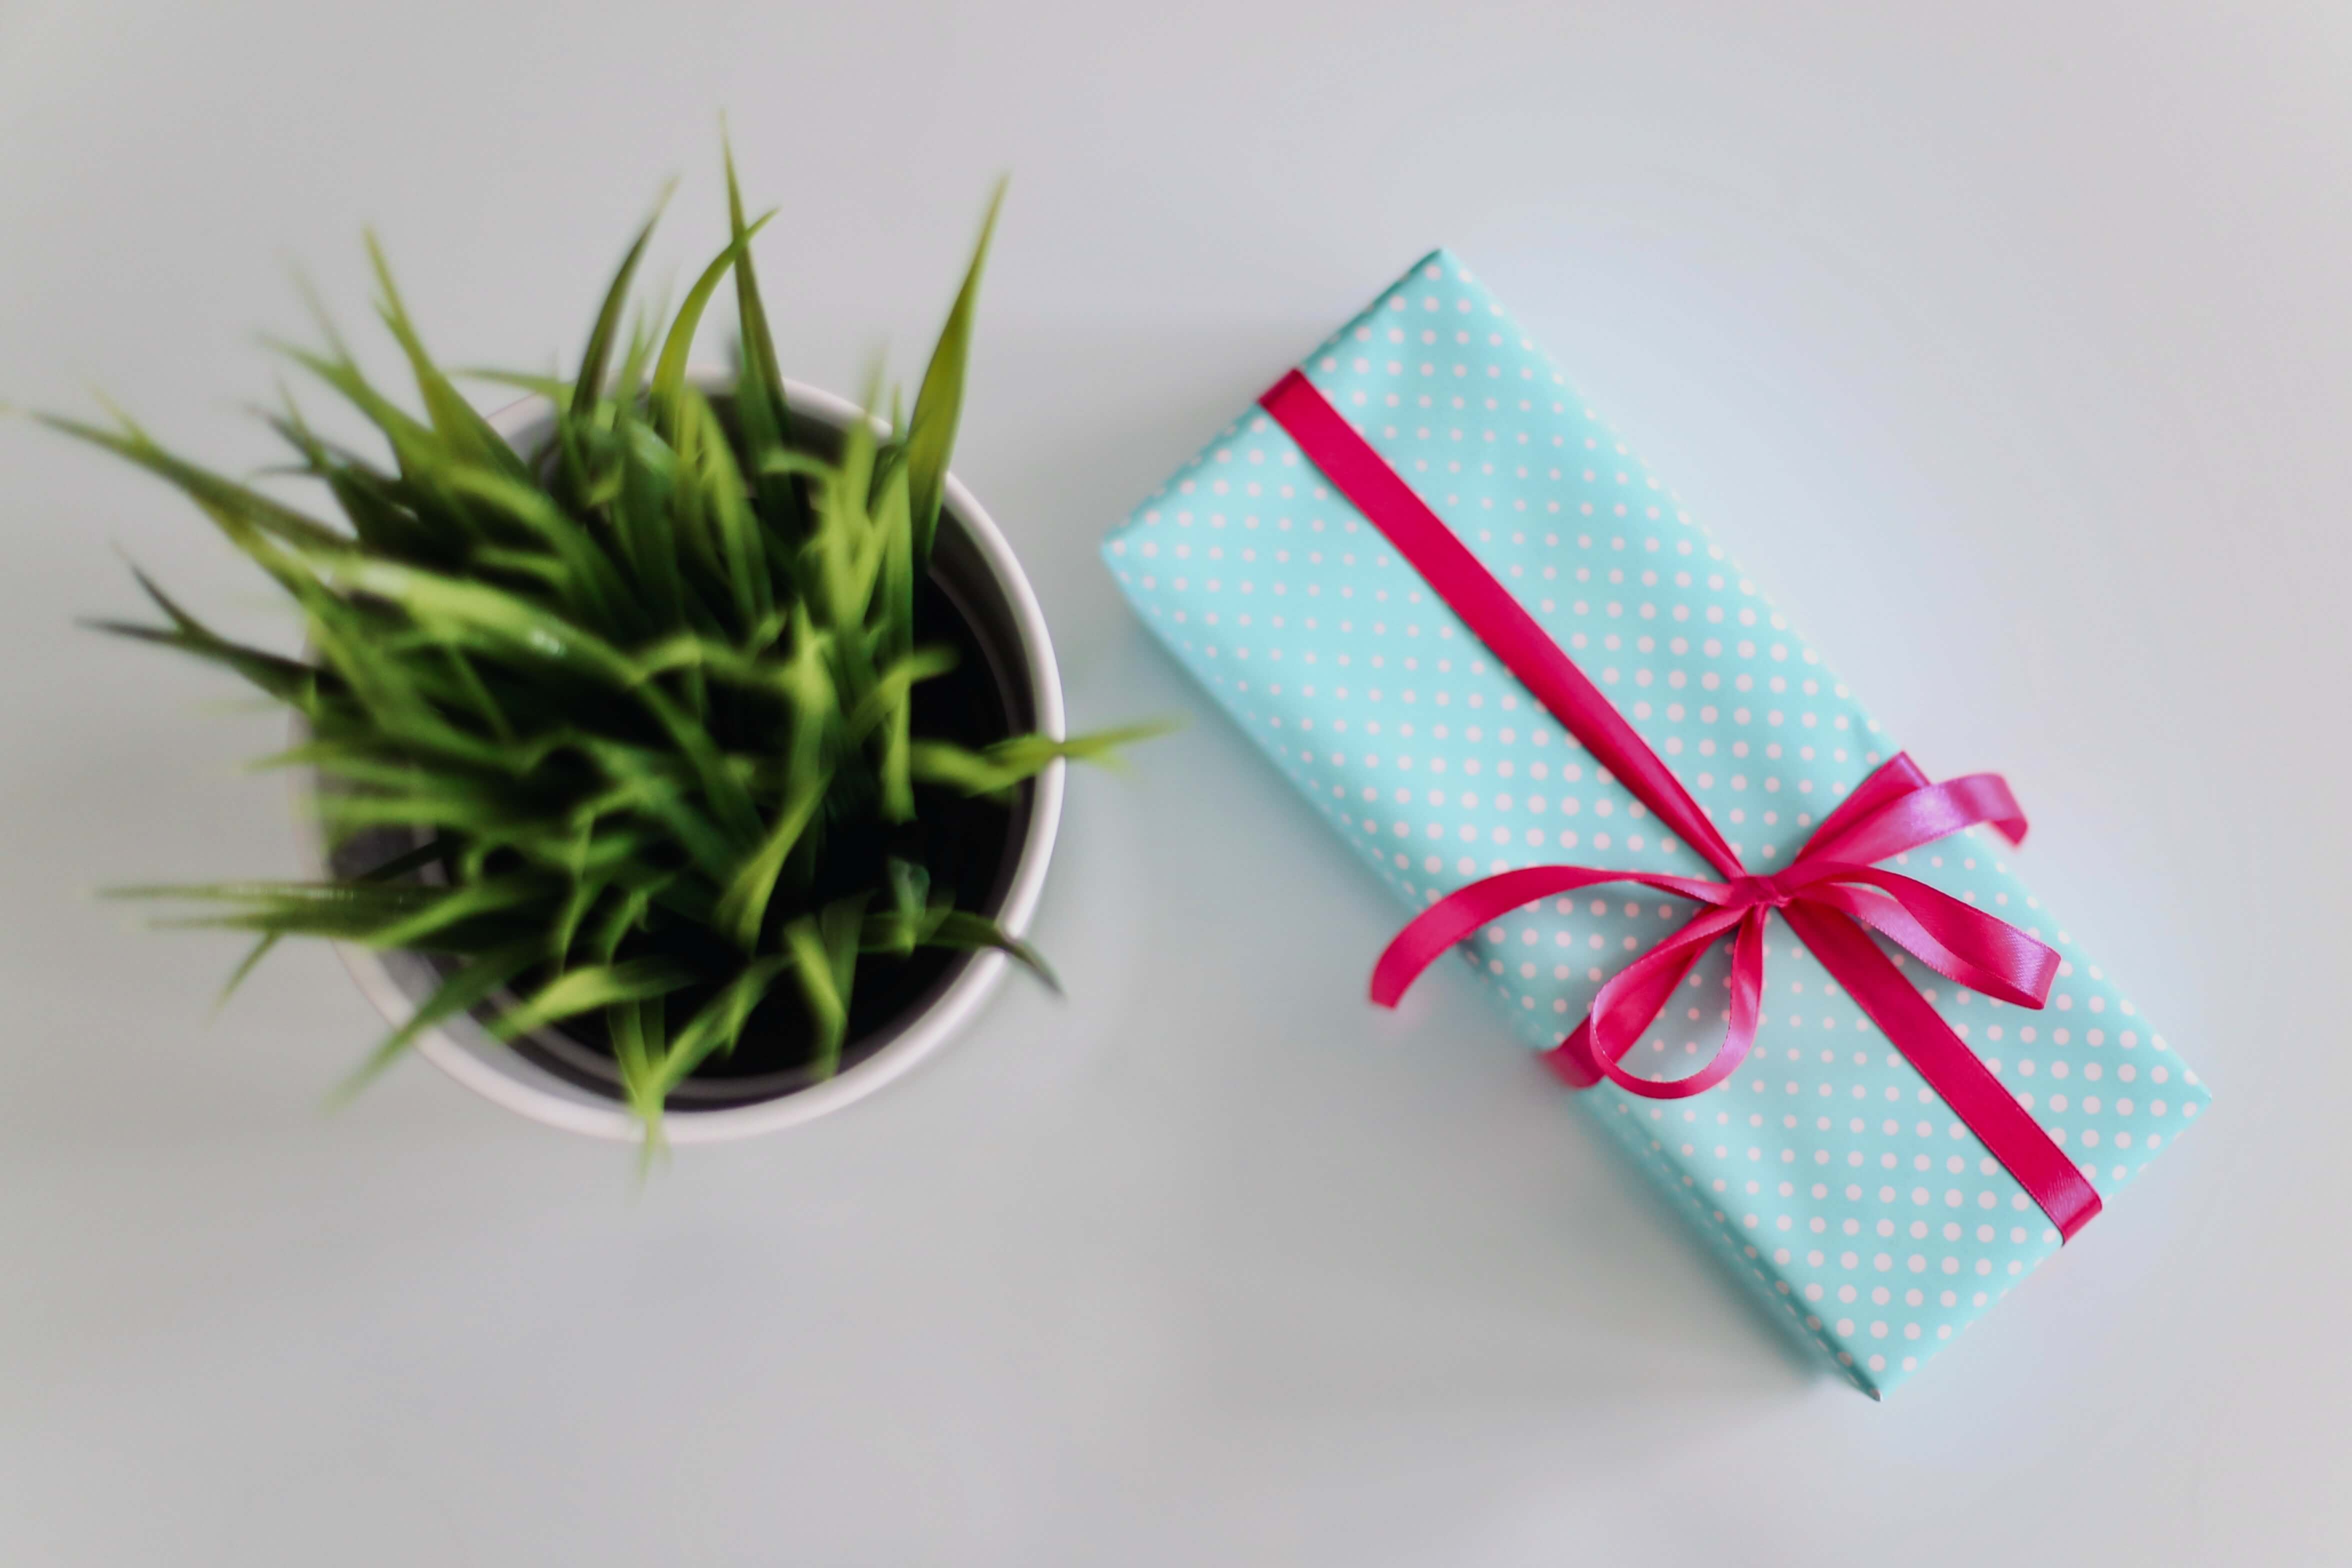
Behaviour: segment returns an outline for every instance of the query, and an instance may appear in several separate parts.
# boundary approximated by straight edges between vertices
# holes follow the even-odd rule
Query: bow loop
[[[2029,825],[2004,779],[1994,773],[1979,773],[1930,784],[1922,774],[1917,786],[1885,796],[1869,795],[1870,805],[1849,816],[1843,809],[1824,821],[1808,842],[1801,857],[1871,865],[1980,823],[1992,826],[2013,845],[2022,843]],[[1863,790],[1855,791],[1854,801],[1865,799]]]

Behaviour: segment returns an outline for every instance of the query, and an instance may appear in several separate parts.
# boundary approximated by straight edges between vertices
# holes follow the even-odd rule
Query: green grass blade
[[[310,428],[290,394],[281,393],[284,413],[267,416],[271,426],[302,459],[301,471],[326,483],[362,548],[393,555],[412,555],[431,563],[440,563],[441,546],[404,500],[396,480],[369,463],[320,438]]]
[[[654,1074],[664,1098],[711,1055],[730,1053],[751,1013],[792,961],[782,955],[772,955],[754,961],[709,1001],[671,1040]]]
[[[1181,726],[1175,721],[1157,721],[1085,733],[1056,741],[1035,734],[1011,737],[988,748],[990,757],[1003,766],[1018,771],[1026,777],[1057,758],[1116,766],[1122,763],[1124,748],[1172,732]]]
[[[593,741],[586,748],[615,784],[630,787],[632,806],[660,826],[699,869],[715,879],[731,879],[741,860],[741,847],[688,798],[687,787],[676,779],[646,765],[643,754],[631,748]]]
[[[556,579],[566,599],[584,617],[611,635],[630,636],[646,628],[643,618],[633,611],[634,595],[619,566],[590,531],[536,486],[478,468],[448,472],[445,480],[455,493],[472,499],[524,529],[561,566]]]
[[[715,542],[740,636],[748,637],[773,613],[774,600],[763,532],[749,504],[745,481],[717,415],[698,391],[688,386],[682,391],[679,426],[681,437],[692,431],[697,459],[692,475],[680,476],[682,484],[696,488]]]
[[[39,414],[33,416],[57,431],[109,451],[176,487],[216,520],[230,519],[261,533],[301,548],[341,548],[351,542],[337,531],[250,488],[182,459],[152,440],[138,425],[120,416],[121,430],[110,430],[63,416]]]
[[[693,972],[674,960],[641,957],[611,964],[572,970],[553,979],[497,1018],[492,1032],[502,1039],[510,1039],[571,1016],[619,1003],[641,1001],[667,994],[693,982]]]
[[[559,376],[502,370],[493,367],[458,367],[450,374],[467,380],[504,386],[547,399],[560,414],[570,412],[576,389],[573,383]]]
[[[675,434],[678,401],[694,338],[708,300],[727,274],[748,251],[749,241],[776,215],[772,210],[754,221],[706,267],[688,293],[667,334],[655,370],[651,396],[656,428],[667,436]]]
[[[519,942],[470,960],[444,981],[416,1009],[410,1018],[389,1035],[329,1097],[331,1109],[346,1103],[395,1061],[416,1038],[443,1021],[479,1006],[500,987],[520,973],[541,956],[535,943]]]
[[[953,670],[960,659],[954,647],[940,644],[912,650],[884,669],[877,677],[873,688],[848,718],[845,736],[851,744],[860,743],[884,722],[894,711],[902,712],[913,685]]]
[[[583,353],[580,372],[574,385],[572,406],[580,409],[592,408],[602,397],[612,350],[625,310],[629,288],[675,185],[674,180],[664,186],[653,212],[635,237],[608,288]]]
[[[752,231],[746,222],[731,146],[721,141],[728,196],[730,236],[740,253],[735,274],[741,347],[747,375],[738,395],[757,405],[770,430],[781,434],[788,413],[782,377],[748,243]]]
[[[861,938],[866,951],[908,956],[939,923],[929,903],[931,878],[926,866],[894,856],[886,862],[887,885],[892,900],[890,909],[866,915]]]
[[[216,996],[214,1006],[215,1014],[222,1010],[246,980],[283,939],[283,933],[268,932],[261,936],[248,950],[233,970]]]
[[[536,879],[525,878],[449,888],[435,902],[370,932],[363,940],[368,946],[382,949],[425,948],[450,928],[482,916],[509,912],[546,902],[550,889]]]
[[[292,344],[273,342],[271,347],[332,389],[373,425],[391,447],[404,477],[413,477],[414,470],[441,446],[441,437],[428,424],[419,421],[375,388],[347,353],[339,350],[325,355]],[[462,517],[441,520],[462,524]]]
[[[448,447],[470,460],[517,482],[529,479],[522,459],[456,389],[427,352],[398,291],[377,237],[370,230],[363,238],[380,291],[379,314],[406,356],[421,398],[436,431]]]
[[[121,622],[106,621],[91,623],[96,628],[115,635],[175,647],[229,668],[270,697],[307,711],[314,706],[319,673],[311,665],[223,638],[181,606],[142,570],[133,566],[132,574],[142,590],[173,624],[169,631]]]
[[[678,563],[677,534],[670,515],[671,492],[678,479],[675,450],[638,418],[631,402],[615,402],[613,411],[619,481],[610,506],[618,542],[633,571],[640,597],[654,626],[673,630],[687,626],[685,592]]]
[[[1056,740],[1035,734],[1013,737],[977,752],[948,742],[918,740],[910,745],[910,770],[918,781],[955,788],[972,795],[993,795],[1008,789],[1038,773],[1058,758],[1109,763],[1117,760],[1119,748],[1171,731],[1173,724],[1149,723]]]
[[[1061,993],[1059,981],[1039,952],[1028,943],[1005,932],[994,921],[974,912],[950,911],[923,944],[957,949],[990,949],[1003,952],[1027,968],[1051,990]]]
[[[720,900],[717,913],[727,936],[747,952],[755,949],[780,876],[823,801],[827,778],[821,774],[796,776],[793,787],[756,852],[743,862]]]
[[[815,1034],[815,1051],[810,1067],[820,1079],[830,1078],[837,1069],[847,1021],[847,1009],[863,920],[863,894],[829,904],[820,914],[799,917],[784,929],[785,952],[799,981]]]
[[[644,1128],[637,1173],[641,1181],[649,1173],[654,1158],[666,1147],[662,1133],[665,1094],[659,1081],[656,1063],[666,1054],[667,1010],[664,1001],[622,1002],[607,1007],[605,1014],[625,1100]]]
[[[632,683],[632,668],[626,656],[593,633],[499,587],[350,553],[339,553],[324,559],[351,588],[394,601],[420,620],[462,639],[477,639],[621,689]]]
[[[918,563],[927,563],[945,492],[945,483],[961,409],[978,292],[992,233],[1006,187],[1001,179],[992,194],[971,260],[920,384],[906,443],[907,461],[910,478],[915,552]]]
[[[803,486],[789,475],[770,472],[766,465],[771,456],[782,453],[791,421],[784,385],[772,331],[760,289],[731,147],[723,143],[731,238],[743,248],[734,269],[739,321],[737,415],[743,439],[743,468],[750,473],[765,520],[795,542],[806,534],[809,521]]]

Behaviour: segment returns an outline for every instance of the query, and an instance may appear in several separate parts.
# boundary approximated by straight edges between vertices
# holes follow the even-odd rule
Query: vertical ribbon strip
[[[1934,784],[1904,754],[1872,773],[1818,826],[1791,864],[1765,877],[1753,876],[1678,779],[1552,638],[1301,372],[1292,370],[1260,399],[1262,406],[1480,640],[1604,769],[1715,868],[1721,881],[1574,865],[1520,868],[1465,885],[1414,918],[1383,952],[1374,970],[1372,999],[1392,1006],[1413,979],[1455,943],[1511,909],[1585,886],[1628,881],[1691,900],[1702,906],[1690,921],[1606,981],[1579,1027],[1545,1057],[1557,1074],[1579,1089],[1606,1079],[1644,1098],[1676,1099],[1705,1092],[1735,1072],[1755,1039],[1763,990],[1763,933],[1776,910],[1836,981],[2069,1239],[2102,1207],[2093,1185],[1868,936],[1873,929],[1952,982],[2024,1007],[2042,1007],[2058,966],[2057,953],[2027,933],[1923,883],[1874,864],[1976,824],[1990,824],[2015,844],[2028,826],[2003,780],[1985,773]],[[1725,938],[1734,942],[1727,1033],[1716,1055],[1694,1074],[1666,1082],[1636,1077],[1619,1064],[1706,951]]]

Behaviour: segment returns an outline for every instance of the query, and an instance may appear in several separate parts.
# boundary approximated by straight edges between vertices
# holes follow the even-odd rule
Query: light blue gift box
[[[1898,746],[1465,268],[1441,250],[1424,258],[1304,362],[1304,374],[1586,671],[1759,874],[1790,860],[1820,817]],[[1402,919],[1465,883],[1512,868],[1563,862],[1711,877],[1525,691],[1262,410],[1226,427],[1105,542],[1107,562],[1150,627],[1394,891]],[[1730,1261],[1857,1385],[1876,1397],[1908,1375],[2060,1247],[2059,1235],[2021,1187],[1862,1015],[1783,923],[1773,923],[1763,1026],[1738,1073],[1687,1100],[1650,1100],[1607,1083],[1571,1097],[1622,1143]],[[2017,877],[1998,837],[1975,828],[1887,863],[2029,931],[2063,959],[2045,1010],[2020,1009],[1958,986],[1895,954],[1939,1013],[2089,1176],[2108,1205],[2210,1100],[2198,1079]],[[1517,910],[1464,950],[1528,1045],[1548,1049],[1583,1016],[1602,979],[1690,917],[1690,902],[1616,885]],[[1676,1002],[1625,1061],[1644,1075],[1681,1076],[1715,1049],[1722,1017]],[[1699,971],[1707,995],[1721,993],[1722,949]]]

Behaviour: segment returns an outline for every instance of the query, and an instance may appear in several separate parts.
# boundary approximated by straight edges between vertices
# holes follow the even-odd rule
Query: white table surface
[[[1039,932],[1070,994],[1013,987],[950,1054],[852,1113],[757,1143],[690,1153],[638,1191],[627,1153],[528,1126],[412,1063],[339,1116],[319,1109],[375,1022],[326,952],[286,952],[214,1018],[229,942],[140,931],[98,885],[291,870],[283,787],[238,770],[278,734],[213,677],[69,625],[136,608],[122,552],[232,624],[287,637],[257,581],[162,489],[18,422],[0,426],[0,1561],[12,1564],[1901,1564],[2315,1563],[2347,1560],[2346,860],[2352,487],[2352,23],[2334,6],[1300,3],[603,5],[0,0],[0,397],[82,410],[100,387],[178,443],[237,466],[267,450],[238,408],[272,388],[253,330],[302,331],[289,261],[362,322],[362,224],[378,225],[429,334],[451,360],[542,367],[573,354],[604,275],[664,176],[686,176],[651,271],[680,287],[719,235],[717,116],[729,111],[751,190],[790,205],[760,247],[790,372],[846,388],[886,342],[910,375],[943,308],[991,175],[1013,170],[959,465],[1024,552],[1055,627],[1079,721],[1192,715],[1130,774],[1079,777]],[[1933,770],[2004,769],[2036,818],[2028,872],[2217,1089],[2214,1113],[2058,1260],[1883,1407],[1797,1360],[1454,978],[1385,1017],[1360,999],[1391,910],[1130,621],[1093,554],[1097,535],[1293,358],[1435,242],[1474,264]]]

